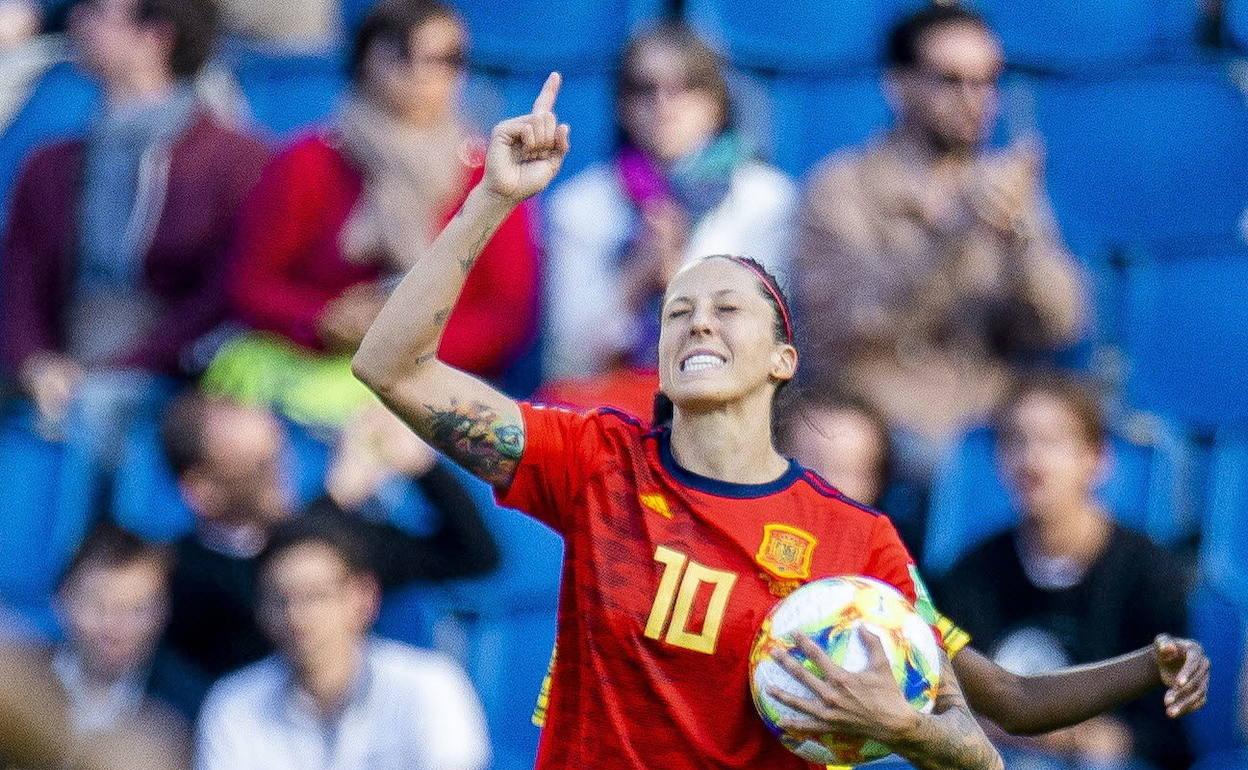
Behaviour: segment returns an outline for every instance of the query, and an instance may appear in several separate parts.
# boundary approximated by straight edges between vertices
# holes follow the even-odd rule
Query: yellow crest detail
[[[773,576],[784,581],[805,580],[810,578],[813,553],[818,541],[813,535],[798,528],[782,524],[765,524],[764,535],[755,561]]]
[[[644,494],[639,494],[639,500],[643,506],[659,514],[668,519],[672,519],[673,516],[665,498],[660,494]]]

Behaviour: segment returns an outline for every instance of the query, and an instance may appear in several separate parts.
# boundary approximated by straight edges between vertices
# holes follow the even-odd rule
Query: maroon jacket
[[[240,204],[266,162],[267,150],[261,141],[228,128],[201,111],[172,147],[166,200],[142,267],[145,287],[160,305],[152,333],[114,363],[118,366],[177,374],[183,350],[227,317],[228,299],[225,288],[227,251]],[[78,208],[86,141],[77,139],[40,148],[27,161],[15,188],[0,270],[0,349],[5,366],[15,373],[32,355],[45,351],[64,352],[63,309],[74,281],[78,242]],[[125,223],[118,223],[119,238]]]

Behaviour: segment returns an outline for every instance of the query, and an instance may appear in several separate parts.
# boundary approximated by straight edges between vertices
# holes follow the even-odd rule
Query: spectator
[[[948,444],[966,424],[989,415],[1009,381],[1012,361],[1021,352],[1046,354],[1073,343],[1079,336],[1086,312],[1077,267],[1061,243],[1044,194],[1039,153],[1025,142],[994,152],[985,145],[996,115],[1002,59],[1000,42],[979,16],[954,5],[923,9],[897,26],[889,39],[887,91],[896,113],[896,126],[878,141],[830,157],[813,173],[800,216],[795,272],[799,316],[807,323],[812,350],[803,369],[818,388],[834,384],[869,399],[898,431],[898,448],[905,471],[925,478]]]
[[[166,642],[211,680],[271,653],[272,647],[255,622],[256,556],[266,546],[273,528],[292,517],[290,504],[283,492],[280,470],[284,441],[278,422],[264,411],[190,394],[172,405],[163,428],[163,441],[185,497],[196,516],[196,532],[178,541],[172,587],[172,616]],[[386,590],[415,580],[443,580],[480,574],[494,568],[498,556],[476,504],[452,471],[425,446],[395,430],[382,434],[367,430],[368,436],[346,441],[333,462],[329,475],[332,495],[312,503],[309,511],[340,520],[369,546],[370,567]],[[426,534],[414,534],[385,521],[387,490],[401,473],[427,500],[435,514]],[[378,457],[366,456],[381,449],[388,454]]]
[[[312,770],[331,767],[346,770],[484,770],[490,758],[482,711],[466,675],[452,662],[439,654],[367,636],[378,610],[378,586],[365,545],[339,518],[313,515],[279,526],[260,558],[260,620],[279,654],[223,679],[210,693],[199,724],[196,770]]]
[[[465,28],[452,11],[434,0],[392,0],[379,5],[364,21],[350,57],[354,91],[332,128],[297,141],[270,164],[248,202],[235,248],[237,267],[232,282],[233,297],[244,321],[260,332],[231,344],[209,373],[210,387],[253,401],[268,403],[299,422],[338,425],[371,399],[349,371],[349,359],[387,294],[388,282],[405,273],[447,221],[482,174],[480,148],[455,115],[464,61]],[[485,377],[500,377],[531,342],[536,320],[538,261],[525,208],[507,220],[482,253],[452,314],[440,351],[443,361]]]
[[[1106,433],[1095,397],[1078,382],[1054,375],[1025,379],[1005,400],[999,423],[1002,471],[1021,511],[1019,528],[991,539],[957,562],[938,592],[938,604],[958,620],[985,651],[1004,667],[1023,675],[1104,659],[1149,644],[1158,633],[1178,633],[1185,627],[1186,579],[1173,558],[1140,535],[1120,528],[1094,498],[1093,489],[1106,464]],[[1048,754],[1056,767],[1126,767],[1136,756],[1159,768],[1185,768],[1189,759],[1181,726],[1165,717],[1160,699],[1152,695],[1114,713],[1023,745],[1021,755]]]
[[[216,16],[209,0],[85,0],[75,8],[71,26],[81,46],[83,64],[102,84],[106,104],[85,138],[45,147],[29,158],[14,192],[0,283],[4,313],[0,336],[5,361],[49,424],[58,423],[75,398],[83,409],[77,431],[91,436],[98,458],[114,460],[116,441],[130,414],[158,400],[167,382],[193,368],[192,346],[225,318],[224,254],[239,202],[263,165],[264,149],[258,141],[219,124],[196,100],[190,82],[212,50]]]
[[[625,366],[653,370],[657,364],[658,302],[668,277],[690,258],[717,253],[749,254],[774,272],[786,272],[792,213],[797,203],[794,184],[779,171],[755,159],[747,141],[734,128],[723,66],[714,52],[683,25],[665,24],[634,39],[625,50],[619,72],[616,109],[621,144],[613,160],[585,170],[560,187],[551,197],[548,277],[546,300],[550,331],[548,373],[558,377],[578,376]]]
[[[156,649],[168,616],[168,584],[172,554],[112,525],[104,524],[94,529],[85,539],[67,569],[58,593],[57,604],[65,630],[65,640],[56,648],[51,665],[67,701],[70,727],[77,736],[95,741],[137,725],[182,741],[183,754],[188,756],[189,722],[196,705],[193,684],[188,681],[188,669],[170,652]]]
[[[0,689],[0,766],[73,768],[77,770],[181,770],[186,766],[178,763],[178,751],[170,746],[166,736],[154,735],[132,729],[124,731],[114,739],[83,742],[76,740],[70,729],[67,704],[46,661],[38,651],[22,646],[11,646],[6,642],[0,644],[0,680],[5,683]]]
[[[821,475],[846,496],[887,513],[911,553],[922,553],[928,498],[926,489],[896,477],[894,450],[888,426],[880,412],[865,400],[854,396],[818,395],[806,398],[791,407],[781,437],[785,450],[803,465]]]

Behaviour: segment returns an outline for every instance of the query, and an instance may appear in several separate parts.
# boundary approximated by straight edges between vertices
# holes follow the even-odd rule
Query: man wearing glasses
[[[831,157],[813,172],[802,210],[796,270],[798,310],[807,323],[817,385],[837,386],[867,398],[896,428],[902,471],[922,478],[961,428],[988,415],[996,405],[1016,354],[1052,353],[1078,339],[1084,322],[1085,306],[1078,270],[1061,242],[1043,190],[1041,157],[1035,145],[1024,140],[999,150],[988,144],[997,117],[1003,58],[1000,42],[981,17],[962,8],[941,6],[920,11],[897,24],[888,39],[885,91],[896,117],[892,129],[874,141]]]

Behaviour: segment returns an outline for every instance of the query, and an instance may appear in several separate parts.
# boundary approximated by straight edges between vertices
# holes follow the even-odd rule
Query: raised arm
[[[1207,698],[1210,664],[1200,645],[1195,641],[1162,635],[1150,646],[1113,659],[1038,675],[1022,676],[1011,673],[973,649],[967,647],[956,657],[953,665],[961,680],[971,708],[1014,735],[1033,735],[1074,725],[1118,707],[1159,686],[1167,687],[1165,702],[1167,717],[1178,718],[1201,708]]]
[[[370,328],[352,362],[353,372],[423,439],[490,484],[505,486],[511,481],[524,446],[524,431],[517,403],[474,377],[441,363],[435,355],[449,315],[479,254],[503,221],[520,202],[544,189],[557,173],[569,148],[569,126],[557,122],[553,110],[561,79],[553,72],[535,101],[531,114],[504,121],[494,128],[487,153],[484,179],[470,193],[461,209],[395,289]]]

